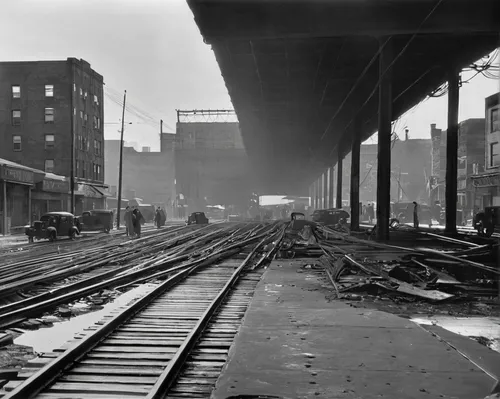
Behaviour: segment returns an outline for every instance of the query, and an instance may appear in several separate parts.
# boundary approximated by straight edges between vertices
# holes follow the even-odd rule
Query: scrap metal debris
[[[480,245],[459,240],[446,238],[440,242],[436,236],[424,238],[441,244],[440,249],[422,248],[409,248],[405,246],[389,245],[357,238],[330,227],[309,225],[296,232],[289,231],[288,237],[289,249],[297,258],[301,248],[307,253],[317,246],[324,253],[319,259],[336,291],[337,297],[341,298],[352,297],[353,294],[382,296],[398,301],[418,301],[437,302],[461,300],[471,301],[476,298],[495,297],[499,295],[498,283],[500,272],[492,255],[496,252],[496,243]],[[450,251],[450,245],[463,246]],[[491,259],[490,265],[479,261]],[[313,235],[317,240],[311,241]]]

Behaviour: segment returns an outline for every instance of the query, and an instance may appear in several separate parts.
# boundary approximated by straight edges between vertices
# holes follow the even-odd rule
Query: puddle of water
[[[54,323],[53,327],[36,330],[27,331],[16,339],[13,344],[29,346],[33,347],[35,352],[50,352],[60,347],[66,342],[74,339],[75,334],[79,333],[103,319],[103,317],[121,306],[125,306],[140,298],[152,290],[157,285],[151,284],[143,284],[121,295],[111,302],[103,306],[103,308],[94,312],[82,314],[60,322]]]
[[[436,325],[446,329],[454,333],[473,338],[482,337],[486,338],[487,342],[481,342],[496,351],[500,352],[500,317],[462,317],[440,316],[426,317],[416,316],[409,319],[416,323],[426,325]]]

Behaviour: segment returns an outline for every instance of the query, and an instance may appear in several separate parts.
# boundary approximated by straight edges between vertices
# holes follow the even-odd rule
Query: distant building
[[[103,99],[103,77],[92,69],[88,62],[74,58],[62,61],[0,62],[0,157],[22,165],[49,173],[69,177],[71,173],[72,134],[74,134],[75,161],[74,174],[79,184],[75,186],[76,212],[104,206],[104,150],[103,127],[104,118]],[[51,195],[47,194],[33,197],[32,205],[36,214],[50,209],[46,202],[59,199],[58,194]]]
[[[474,188],[472,180],[472,176],[484,172],[485,160],[484,152],[485,144],[485,118],[475,118],[462,121],[459,125],[458,155],[457,170],[458,174],[457,189],[457,194],[458,208],[463,210],[465,216],[471,216],[474,208]]]
[[[176,186],[179,197],[177,205],[179,213],[185,212],[204,211],[207,205],[214,205],[233,206],[242,210],[246,210],[246,202],[252,193],[251,170],[237,121],[226,121],[227,111],[178,111],[178,122],[176,126],[175,154]],[[193,116],[197,112],[197,120]],[[186,116],[185,121],[181,116]]]
[[[430,175],[431,167],[431,140],[425,139],[410,139],[402,141],[398,139],[392,142],[391,157],[391,202],[419,201],[428,203],[429,197],[426,185],[426,178]],[[378,153],[377,144],[366,144],[361,146],[360,155],[360,200],[363,204],[376,201]],[[343,199],[349,199],[350,181],[350,153],[343,163]]]
[[[136,197],[141,199],[142,203],[165,207],[169,218],[173,215],[173,206],[176,197],[175,186],[175,155],[173,148],[158,152],[151,152],[148,146],[144,152],[138,152],[132,147],[125,146],[123,150],[123,166],[122,197],[130,201],[134,201]],[[105,182],[111,187],[114,197],[110,199],[109,204],[116,204],[118,181],[120,140],[106,140],[105,153]]]
[[[500,120],[499,116],[500,112],[500,92],[485,99],[484,148],[485,167],[483,173],[475,174],[472,178],[474,189],[475,207],[479,209],[490,206],[500,206]]]

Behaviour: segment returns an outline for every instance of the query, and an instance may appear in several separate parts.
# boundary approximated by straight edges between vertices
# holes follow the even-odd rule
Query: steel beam
[[[458,122],[459,100],[459,69],[454,67],[450,69],[448,80],[448,123],[447,132],[446,155],[445,199],[446,203],[445,232],[449,234],[456,234],[457,204],[457,180],[458,176],[457,171],[458,143]]]
[[[391,171],[391,143],[392,101],[392,70],[393,56],[392,39],[389,39],[381,51],[379,58],[379,72],[380,76],[379,95],[378,113],[379,117],[378,122],[378,152],[377,175],[377,202],[376,207],[377,225],[376,234],[377,240],[384,241],[389,240],[390,197]],[[381,39],[381,45],[386,41]]]
[[[351,172],[350,193],[351,219],[351,231],[355,231],[359,230],[359,221],[360,217],[359,206],[359,192],[360,158],[361,134],[359,127],[359,121],[357,118],[354,123],[355,128],[354,131],[354,135],[352,143],[351,158]]]
[[[328,201],[328,207],[333,209],[334,205],[334,176],[335,168],[336,167],[332,166],[328,168],[329,178],[329,183],[328,190],[329,188]]]
[[[343,159],[342,157],[340,148],[338,148],[338,152],[337,173],[337,186],[336,207],[341,209],[342,205],[342,176],[343,170],[342,165]]]
[[[484,32],[497,32],[499,27],[498,17],[500,10],[500,3],[495,0],[464,0],[444,1],[434,9],[435,1],[423,0],[380,2],[365,2],[361,8],[357,1],[343,2],[306,1],[298,2],[269,1],[233,2],[214,0],[188,0],[205,41],[209,44],[222,40],[228,41],[282,39],[309,39],[331,37],[358,36],[373,36],[377,37],[395,35],[461,33],[470,34]],[[286,19],[283,15],[283,7],[286,7]],[[421,23],[429,15],[425,23]]]

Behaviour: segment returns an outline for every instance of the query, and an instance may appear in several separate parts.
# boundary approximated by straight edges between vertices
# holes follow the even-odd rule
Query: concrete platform
[[[302,269],[305,260],[274,261],[260,282],[239,334],[231,350],[230,357],[211,398],[222,399],[244,395],[266,395],[281,398],[364,398],[431,399],[438,398],[477,399],[486,397],[494,382],[492,378],[449,346],[410,321],[384,312],[354,308],[345,303],[333,301],[329,302],[326,298],[330,291],[322,273],[313,269]]]

